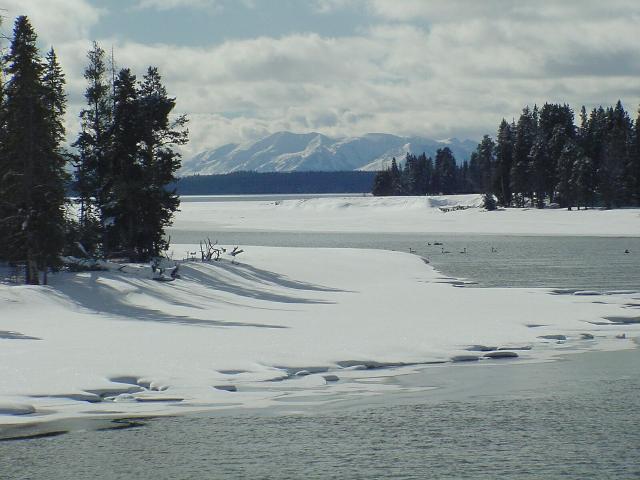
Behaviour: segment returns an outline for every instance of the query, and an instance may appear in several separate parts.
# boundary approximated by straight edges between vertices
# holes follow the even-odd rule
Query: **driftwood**
[[[471,208],[471,207],[463,205],[455,205],[457,206],[447,207],[439,207],[439,210],[445,213],[453,211],[464,210]]]
[[[216,261],[220,259],[220,255],[227,251],[223,247],[219,246],[217,240],[213,243],[208,237],[205,241],[200,241],[200,247],[201,257],[202,261],[209,261],[214,260]]]

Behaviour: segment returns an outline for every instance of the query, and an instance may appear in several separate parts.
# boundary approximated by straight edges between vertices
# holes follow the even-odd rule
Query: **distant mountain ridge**
[[[332,138],[316,132],[302,134],[287,132],[278,132],[257,141],[244,144],[229,144],[199,153],[190,159],[184,161],[179,174],[183,176],[198,174],[204,175],[229,173],[240,171],[273,172],[308,171],[349,171],[354,170],[371,171],[384,169],[390,165],[393,157],[402,162],[407,152],[418,154],[424,152],[429,156],[434,157],[437,150],[446,146],[450,148],[458,162],[466,161],[477,145],[475,141],[453,139],[438,141],[423,137],[405,137],[381,133],[371,133],[358,137]]]

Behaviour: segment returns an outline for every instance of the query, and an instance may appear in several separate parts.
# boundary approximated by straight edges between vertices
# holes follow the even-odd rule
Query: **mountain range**
[[[424,152],[433,158],[438,148],[449,147],[453,153],[458,162],[467,160],[478,143],[470,140],[447,139],[439,141],[422,137],[406,137],[380,133],[371,133],[356,137],[332,138],[319,133],[307,133],[277,132],[257,141],[244,144],[231,143],[217,148],[201,152],[184,162],[179,174],[183,176],[198,174],[220,174],[239,171],[276,172],[303,171],[376,171],[389,167],[394,156],[401,164],[407,152],[418,155]]]

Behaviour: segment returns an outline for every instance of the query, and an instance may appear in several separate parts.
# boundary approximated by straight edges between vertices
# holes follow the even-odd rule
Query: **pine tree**
[[[170,116],[175,106],[175,99],[168,96],[157,69],[151,66],[139,86],[138,95],[141,143],[140,148],[140,163],[142,167],[143,184],[139,206],[141,222],[136,243],[137,257],[144,259],[158,255],[169,245],[164,238],[164,228],[171,224],[173,215],[179,205],[179,198],[174,187],[169,187],[176,182],[175,172],[180,168],[180,155],[174,147],[186,144],[188,132],[185,128],[187,120],[183,114],[172,121]]]
[[[610,208],[625,203],[624,193],[623,178],[625,167],[629,162],[630,154],[632,124],[620,101],[618,101],[615,107],[607,109],[607,129],[604,146],[598,170],[599,189],[605,208]]]
[[[78,150],[78,160],[76,164],[75,183],[80,202],[79,223],[79,240],[87,251],[95,253],[106,231],[104,223],[105,211],[109,197],[110,171],[109,151],[111,146],[112,110],[111,86],[108,78],[104,51],[95,41],[87,56],[89,62],[83,74],[88,83],[85,93],[86,107],[80,113],[81,131],[74,145]]]
[[[47,282],[47,271],[49,266],[60,266],[59,256],[65,245],[67,222],[65,215],[66,195],[66,188],[70,179],[65,167],[69,160],[69,156],[62,146],[66,137],[64,122],[67,99],[65,91],[66,79],[53,48],[46,54],[44,74],[42,79],[43,89],[43,98],[48,128],[43,140],[47,142],[46,157],[43,161],[44,168],[41,183],[45,186],[46,192],[44,197],[42,230],[41,234],[46,239],[41,248],[40,269],[44,274],[44,283]]]
[[[402,175],[399,168],[395,157],[393,157],[390,169],[391,182],[392,188],[392,195],[403,195],[404,191],[402,179]]]
[[[597,180],[593,161],[583,153],[580,153],[574,164],[571,181],[574,187],[576,199],[576,204],[578,208],[582,205],[585,209],[589,207],[593,206],[596,193]]]
[[[416,160],[415,187],[414,195],[425,195],[427,192],[429,180],[428,175],[428,166],[427,157],[424,151]]]
[[[454,193],[456,189],[456,163],[452,151],[447,147],[438,149],[436,153],[435,166],[436,174],[439,181],[439,193],[446,195]]]
[[[483,193],[491,193],[492,191],[495,162],[495,144],[489,135],[485,135],[476,150],[478,163],[479,175],[479,190]]]
[[[39,284],[39,271],[45,272],[57,263],[58,256],[63,246],[65,230],[64,206],[66,177],[64,167],[66,159],[60,145],[64,135],[62,119],[65,110],[64,77],[52,50],[47,57],[46,63],[40,58],[36,44],[37,36],[26,16],[21,16],[16,19],[12,42],[6,58],[8,65],[5,70],[9,77],[6,87],[2,122],[4,129],[2,152],[5,164],[0,182],[2,210],[7,213],[0,219],[8,260],[25,263],[26,283]]]
[[[511,186],[511,172],[513,161],[513,133],[510,125],[503,119],[499,126],[495,150],[495,156],[496,170],[494,190],[500,204],[507,206],[511,204],[512,199]]]
[[[566,142],[557,162],[558,182],[555,188],[560,206],[570,209],[576,204],[576,184],[577,178],[575,174],[576,164],[577,160],[580,155],[576,143],[572,140]]]
[[[389,196],[393,194],[393,182],[390,169],[380,171],[375,175],[374,182],[372,189],[372,194],[375,196]]]
[[[139,192],[144,186],[143,170],[139,158],[139,146],[141,130],[139,114],[138,92],[136,86],[136,78],[129,69],[121,69],[114,84],[114,109],[113,122],[110,133],[112,141],[108,156],[108,174],[104,187],[105,195],[103,211],[105,230],[105,241],[103,247],[107,255],[124,255],[136,260],[138,254],[134,251],[136,232],[140,219],[138,213]]]
[[[528,170],[530,173],[530,185],[531,189],[535,194],[535,202],[537,208],[544,208],[544,203],[546,190],[545,185],[545,177],[546,169],[550,161],[547,142],[544,139],[540,132],[535,138],[529,154],[529,165]]]
[[[557,165],[566,143],[575,139],[576,131],[574,124],[574,114],[572,109],[568,105],[552,104],[546,103],[540,111],[540,115],[538,133],[546,144],[546,153],[545,164],[538,166],[540,170],[541,192],[543,195],[548,196],[550,201],[554,201],[554,189],[558,182],[558,178]]]
[[[519,206],[524,206],[526,196],[532,197],[533,186],[531,182],[529,157],[536,136],[537,126],[536,115],[527,107],[525,107],[518,121],[515,131],[513,158],[513,162],[510,175],[511,187],[512,192],[516,195],[516,204]]]

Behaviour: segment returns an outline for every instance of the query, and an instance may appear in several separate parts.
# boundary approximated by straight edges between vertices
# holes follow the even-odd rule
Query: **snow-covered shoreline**
[[[555,295],[544,289],[486,289],[458,288],[415,255],[375,250],[250,247],[234,265],[228,258],[212,263],[188,262],[181,266],[182,278],[171,283],[153,282],[149,268],[128,267],[124,272],[62,273],[51,277],[51,287],[0,286],[0,425],[16,425],[72,418],[173,414],[196,410],[267,406],[285,403],[289,395],[317,396],[334,394],[364,396],[395,390],[392,385],[368,379],[374,370],[376,376],[396,374],[390,367],[418,368],[420,364],[477,358],[483,363],[497,361],[486,358],[478,345],[515,352],[521,360],[544,360],[559,354],[591,350],[632,348],[640,326],[632,323],[640,295],[622,292],[578,295]],[[175,250],[193,250],[194,246],[180,245]]]
[[[375,232],[398,233],[450,233],[524,235],[640,236],[640,209],[621,209],[611,210],[521,209],[511,208],[490,212],[479,208],[482,202],[481,196],[473,194],[436,197],[342,197],[269,200],[226,201],[221,197],[212,202],[198,196],[198,201],[183,202],[171,231],[269,231],[308,232]]]

